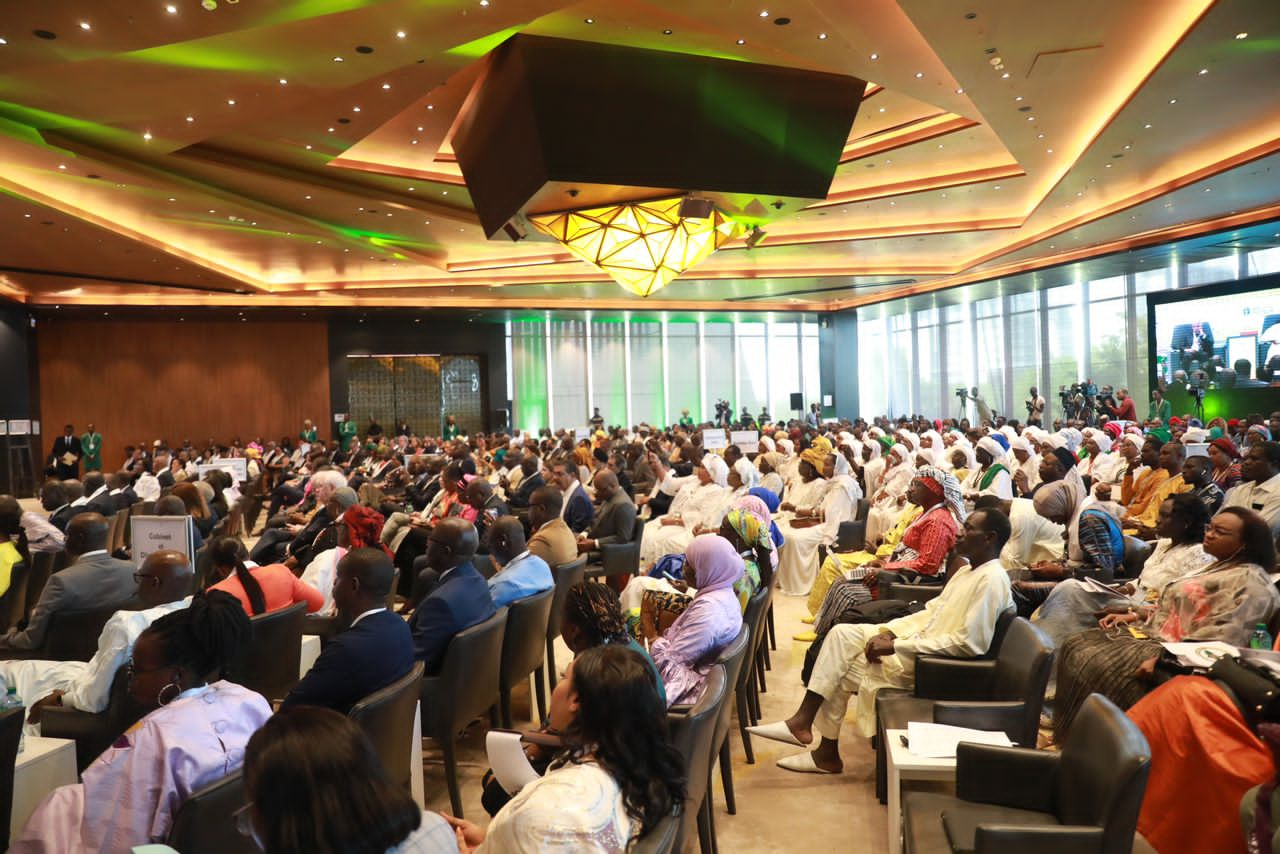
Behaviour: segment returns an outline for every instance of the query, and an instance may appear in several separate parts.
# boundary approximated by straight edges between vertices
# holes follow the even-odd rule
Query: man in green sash
[[[82,461],[86,472],[102,470],[101,455],[102,437],[96,430],[92,423],[87,426],[87,432],[81,436]]]

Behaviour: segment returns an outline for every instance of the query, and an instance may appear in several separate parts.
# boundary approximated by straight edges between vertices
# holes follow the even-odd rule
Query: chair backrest
[[[227,670],[225,678],[261,694],[270,701],[283,699],[298,681],[301,656],[301,640],[306,604],[300,602],[281,609],[252,617],[252,638],[241,650]]]
[[[222,854],[226,852],[252,852],[258,850],[252,839],[239,834],[233,814],[247,803],[241,769],[237,770],[227,776],[192,793],[178,808],[166,840],[170,847],[184,854]]]
[[[687,790],[682,827],[674,850],[682,850],[683,842],[696,836],[696,818],[703,800],[706,796],[709,782],[712,740],[721,709],[728,695],[725,668],[718,664],[712,666],[705,678],[701,695],[687,713],[668,713],[668,720],[672,743],[686,760]]]
[[[762,587],[753,594],[748,601],[743,618],[744,627],[748,630],[748,647],[746,661],[753,663],[765,634],[764,628],[771,592],[769,588]],[[744,690],[748,681],[752,676],[753,670],[751,666],[743,666],[740,670],[738,676],[734,683],[736,690]]]
[[[601,569],[598,574],[606,576],[632,574],[638,572],[645,525],[644,521],[637,518],[634,525],[632,538],[627,543],[606,545],[601,548]]]
[[[835,549],[842,551],[859,551],[865,547],[865,538],[866,524],[865,520],[843,521],[838,526]]]
[[[123,529],[124,525],[128,518],[127,513],[118,511],[108,518],[108,533],[106,541],[106,546],[108,553],[113,553],[119,546],[122,542]]]
[[[1146,560],[1153,548],[1151,544],[1132,536],[1124,536],[1123,569],[1125,577],[1134,578],[1140,575]]]
[[[871,501],[867,498],[858,499],[856,507],[854,521],[863,521],[868,518]]]
[[[1004,611],[997,617],[990,645],[986,654],[978,657],[984,659],[993,659],[998,657],[1003,647],[1004,641],[1012,624],[1017,617],[1016,607],[1010,607]]]
[[[38,601],[49,578],[56,571],[59,555],[66,556],[66,551],[56,553],[44,552],[32,553],[30,565],[26,583],[21,619],[24,620],[28,618],[34,605]]]
[[[564,608],[564,603],[569,589],[584,580],[587,556],[583,555],[572,562],[558,565],[552,569],[555,582],[552,606],[547,625],[547,639],[552,640],[560,635],[560,630]]]
[[[411,752],[422,747],[412,744],[412,735],[424,668],[423,662],[417,662],[408,674],[356,703],[347,715],[362,728],[373,744],[385,768],[392,779],[409,787],[411,782]]]
[[[555,592],[554,586],[542,592],[512,602],[509,606],[501,656],[501,685],[505,688],[513,688],[541,666],[544,660],[547,629]]]
[[[425,680],[422,685],[430,687],[434,702],[424,702],[424,712],[426,733],[438,739],[450,738],[468,722],[488,711],[498,698],[501,655],[508,610],[503,606],[488,620],[459,632],[449,643],[439,675]]]
[[[992,695],[991,699],[998,701],[1023,701],[1025,705],[1020,733],[1010,736],[1021,745],[1030,746],[1035,744],[1045,692],[1055,652],[1053,641],[1039,628],[1024,618],[1018,617],[1011,622],[995,661]]]
[[[121,608],[117,605],[113,607],[55,611],[50,616],[42,656],[53,661],[90,661],[96,653],[99,635],[110,617]]]
[[[1055,795],[1055,814],[1065,824],[1101,826],[1104,831],[1100,854],[1119,854],[1130,851],[1150,768],[1150,748],[1142,732],[1114,703],[1102,695],[1095,693],[1086,698],[1072,725],[1062,749]]]
[[[9,837],[15,781],[13,772],[19,747],[26,710],[24,707],[0,712],[0,769],[8,769],[0,774],[0,839],[7,851]]]
[[[749,652],[752,648],[749,626],[744,623],[738,635],[726,647],[722,649],[716,659],[716,664],[725,668],[727,690],[731,691],[736,688]],[[718,753],[719,748],[727,734],[731,723],[733,704],[727,701],[721,704],[721,710],[716,723],[711,750]]]

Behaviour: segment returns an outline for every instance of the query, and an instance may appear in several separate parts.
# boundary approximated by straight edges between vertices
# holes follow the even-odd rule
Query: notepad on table
[[[1014,746],[1004,731],[987,731],[955,726],[925,722],[908,722],[908,750],[915,756],[930,758],[949,758],[955,756],[957,745],[962,742],[968,742],[998,746]]]

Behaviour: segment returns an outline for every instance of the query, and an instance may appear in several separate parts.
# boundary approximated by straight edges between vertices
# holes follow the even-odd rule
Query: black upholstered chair
[[[630,542],[607,544],[600,548],[600,564],[586,568],[586,575],[591,578],[633,575],[638,573],[644,529],[644,521],[636,519],[633,536]]]
[[[903,802],[906,854],[933,854],[937,852],[974,852],[980,854],[1129,854],[1150,770],[1150,749],[1141,731],[1113,702],[1096,693],[1085,701],[1060,752],[962,743],[957,750],[956,796],[925,792],[909,792]]]
[[[749,652],[735,682],[736,704],[740,734],[748,764],[755,764],[750,735],[746,728],[759,722],[760,716],[757,662],[763,653],[765,614],[770,598],[769,590],[762,587],[749,600],[742,620],[749,631]]]
[[[676,841],[683,819],[682,813],[678,812],[661,820],[657,826],[643,837],[636,841],[630,850],[631,854],[674,854]]]
[[[126,668],[122,665],[116,672],[109,694],[106,708],[101,713],[91,713],[64,706],[51,706],[43,709],[41,719],[41,734],[46,737],[75,740],[77,769],[80,773],[122,734],[146,713],[129,694]]]
[[[440,673],[423,679],[421,683],[421,709],[423,734],[436,740],[443,749],[446,778],[453,814],[461,819],[463,810],[457,776],[456,737],[473,720],[488,712],[495,718],[499,694],[501,653],[508,611],[504,606],[488,620],[466,629],[454,636],[446,651]]]
[[[871,502],[869,498],[862,498],[857,501],[855,512],[854,521],[864,521],[868,518]]]
[[[546,641],[546,672],[549,685],[553,690],[557,680],[557,670],[554,652],[554,641],[559,636],[565,601],[569,589],[584,580],[587,556],[583,555],[572,562],[555,566],[552,570],[555,583],[552,607],[547,626]]]
[[[685,842],[696,834],[699,838],[701,854],[712,854],[715,849],[714,831],[711,822],[709,790],[712,750],[715,731],[722,705],[726,702],[728,689],[724,667],[716,664],[707,672],[701,696],[687,711],[672,709],[668,715],[671,742],[686,759],[687,789],[683,820],[673,850],[683,851]]]
[[[543,676],[544,654],[543,643],[547,635],[547,629],[555,592],[554,588],[509,603],[501,656],[500,681],[500,714],[502,727],[512,727],[511,698],[513,689],[531,675],[535,674],[535,694],[539,721],[545,721],[547,714]]]
[[[255,616],[251,620],[253,633],[250,642],[244,646],[227,669],[225,678],[257,692],[272,702],[283,699],[298,682],[301,657],[301,644],[306,604],[299,602],[285,608]]]
[[[718,759],[728,814],[736,815],[736,803],[733,785],[730,745],[728,735],[734,708],[727,696],[720,706],[712,744],[712,766]],[[722,649],[715,662],[725,668],[727,690],[734,690],[751,650],[750,627],[744,624],[736,638]]]
[[[347,715],[362,728],[374,746],[391,779],[409,788],[412,782],[412,751],[421,749],[421,745],[413,743],[414,718],[420,697],[424,665],[418,661],[408,674],[356,703]]]
[[[1028,620],[1019,617],[1010,621],[994,659],[963,659],[924,655],[916,663],[914,694],[881,691],[876,698],[877,720],[876,771],[877,793],[882,803],[887,799],[886,784],[885,733],[891,729],[904,729],[910,721],[933,722],[993,731],[1001,730],[1017,745],[1034,747],[1037,739],[1040,715],[1055,652],[1052,640]]]
[[[192,793],[178,808],[166,840],[167,845],[182,854],[250,854],[259,850],[252,839],[241,835],[238,831],[234,813],[246,804],[242,771],[237,771]]]
[[[112,607],[55,611],[50,616],[44,639],[40,646],[28,650],[8,649],[0,651],[0,660],[25,659],[56,661],[90,661],[97,650],[99,636],[108,620],[123,606],[117,605]],[[128,603],[135,608],[138,603]]]
[[[0,769],[9,768],[9,772],[0,772],[0,838],[3,842],[3,848],[8,849],[14,790],[15,784],[13,771],[15,767],[26,711],[25,707],[0,712]]]
[[[11,567],[9,588],[0,597],[0,632],[4,632],[17,625],[24,617],[25,595],[26,584],[29,576],[29,564],[24,561],[18,563]]]
[[[1153,544],[1131,536],[1124,536],[1123,555],[1122,561],[1124,577],[1129,578],[1137,578],[1141,573],[1142,569],[1154,546]]]

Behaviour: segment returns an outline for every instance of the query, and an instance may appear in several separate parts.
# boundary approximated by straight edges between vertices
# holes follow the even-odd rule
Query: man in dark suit
[[[602,545],[630,542],[634,536],[636,521],[636,507],[630,496],[621,487],[615,474],[609,470],[600,470],[594,480],[596,496],[603,501],[585,538],[578,541],[578,552],[598,552]]]
[[[86,512],[77,515],[69,522],[66,531],[65,550],[74,560],[71,566],[49,577],[24,629],[12,628],[0,641],[0,647],[12,649],[32,649],[41,646],[45,640],[51,616],[56,612],[93,608],[120,608],[132,600],[138,589],[133,576],[134,566],[128,562],[112,558],[107,552],[108,522],[101,514]]]
[[[82,448],[80,440],[74,433],[74,426],[69,424],[64,427],[64,434],[56,438],[53,443],[49,459],[49,473],[61,480],[74,479],[79,477],[80,462],[82,455]]]
[[[540,461],[538,457],[531,455],[524,457],[521,461],[521,469],[523,476],[516,491],[508,500],[512,508],[528,508],[530,504],[530,499],[534,491],[545,485],[545,481],[540,471]]]
[[[83,498],[73,502],[73,507],[78,508],[77,513],[90,512],[97,513],[106,517],[114,516],[118,509],[115,497],[111,496],[105,477],[101,471],[87,473],[82,484],[84,493]]]
[[[594,511],[591,501],[578,479],[577,466],[570,460],[563,460],[555,462],[551,471],[554,484],[564,494],[564,507],[561,515],[566,524],[576,534],[584,532],[592,525]]]
[[[439,673],[448,644],[456,634],[493,616],[496,611],[485,577],[473,566],[472,559],[477,549],[477,533],[472,524],[457,517],[441,519],[431,530],[426,554],[429,567],[440,574],[434,589],[418,604],[410,623],[415,657],[424,662],[426,675]]]
[[[413,638],[405,621],[384,606],[392,587],[395,569],[389,556],[381,549],[361,548],[349,551],[338,564],[334,586],[333,597],[341,622],[350,625],[327,644],[311,669],[284,699],[281,709],[299,705],[327,707],[346,714],[356,702],[399,679],[412,669],[414,662]]]
[[[65,532],[70,519],[76,514],[71,506],[66,488],[62,482],[55,480],[49,480],[42,485],[40,495],[41,504],[44,510],[49,513],[49,522],[60,530]]]
[[[480,553],[487,554],[486,544],[488,532],[494,521],[500,517],[510,515],[510,509],[493,490],[492,486],[487,480],[477,477],[467,485],[464,495],[465,502],[477,511],[476,523],[478,543],[480,544]]]

